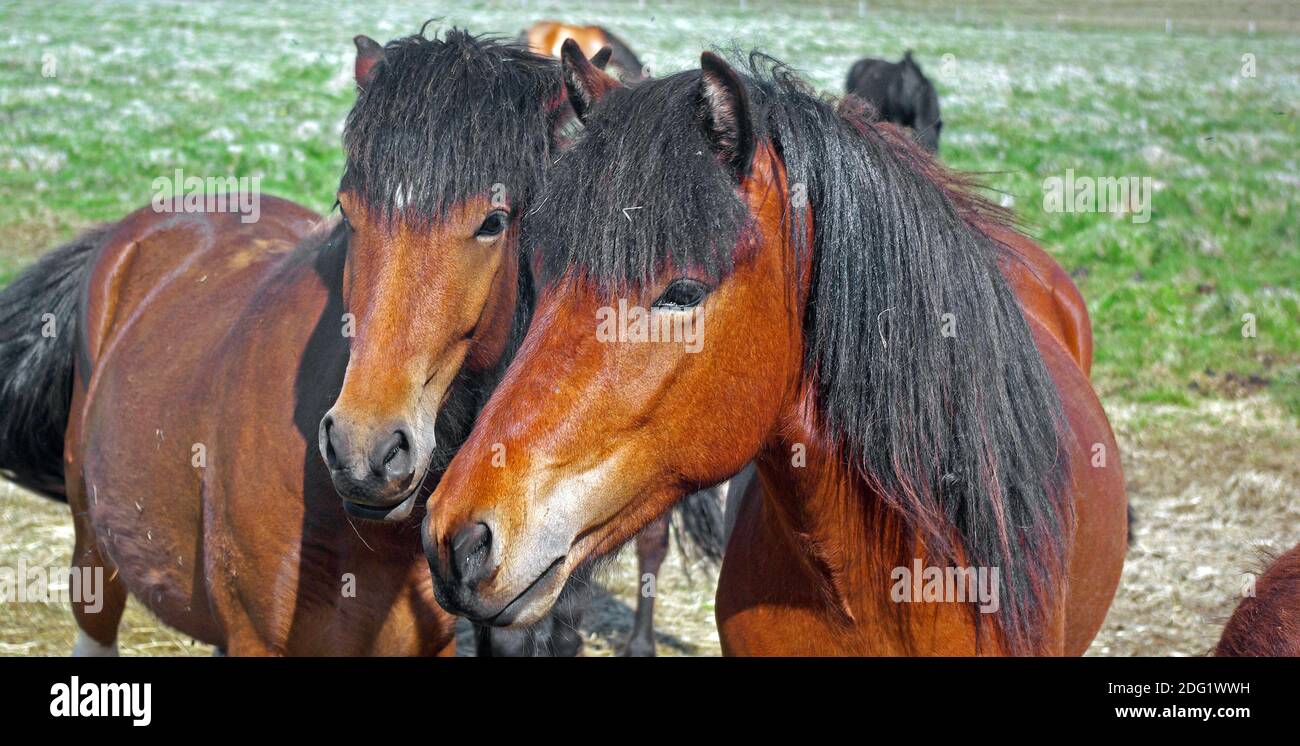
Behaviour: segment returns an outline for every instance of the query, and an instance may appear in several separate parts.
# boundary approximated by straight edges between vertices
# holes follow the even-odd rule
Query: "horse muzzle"
[[[319,434],[320,450],[335,488],[343,500],[345,510],[352,516],[369,520],[400,521],[409,516],[413,508],[422,479],[417,479],[418,467],[426,458],[419,458],[417,445],[409,427],[399,423],[367,431],[353,425],[340,415],[331,412],[322,419]]]
[[[512,568],[502,567],[499,541],[491,525],[483,521],[473,522],[440,540],[431,536],[427,519],[422,526],[422,536],[433,579],[436,600],[449,612],[465,617],[476,623],[500,627],[521,627],[534,623],[547,613],[560,593],[568,576],[567,554],[544,553],[536,554]]]

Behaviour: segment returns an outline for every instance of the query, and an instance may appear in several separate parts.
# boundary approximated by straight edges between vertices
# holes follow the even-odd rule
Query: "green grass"
[[[1297,228],[1300,58],[1293,8],[1273,3],[1148,3],[1133,13],[1111,6],[1003,2],[997,9],[967,2],[961,18],[931,2],[911,16],[871,1],[868,16],[859,18],[857,2],[724,4],[647,2],[572,6],[505,0],[498,2],[381,4],[325,9],[289,2],[171,3],[36,3],[0,6],[0,285],[47,247],[90,223],[114,219],[149,202],[153,179],[183,168],[189,176],[263,176],[262,191],[328,209],[341,167],[340,125],[352,100],[350,36],[363,32],[382,39],[413,32],[429,15],[478,31],[514,33],[538,17],[604,22],[616,30],[659,72],[692,66],[701,49],[717,44],[761,47],[803,69],[820,88],[837,93],[849,64],[862,54],[894,57],[910,47],[939,87],[944,109],[944,158],[955,167],[982,172],[989,186],[1007,195],[1028,227],[1076,278],[1090,306],[1096,337],[1095,383],[1104,396],[1133,401],[1179,403],[1265,391],[1300,416],[1300,233]],[[1088,176],[1147,176],[1157,183],[1150,223],[1106,215],[1044,212],[1042,180],[1069,170]],[[1242,315],[1256,317],[1257,337],[1242,338]],[[1257,76],[1241,76],[1243,54],[1255,55]],[[1244,32],[1252,10],[1260,13],[1255,36]],[[46,58],[57,63],[54,78],[41,75]],[[1176,20],[1175,34],[1164,34],[1165,17]]]

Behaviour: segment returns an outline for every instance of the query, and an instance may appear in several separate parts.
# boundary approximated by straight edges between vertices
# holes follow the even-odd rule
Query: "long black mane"
[[[538,189],[551,156],[556,119],[567,109],[561,90],[558,64],[513,42],[452,29],[439,38],[425,38],[422,33],[388,42],[372,79],[363,87],[345,125],[344,140],[347,162],[340,188],[355,190],[372,206],[391,216],[403,209],[403,219],[433,222],[460,200],[504,189],[513,205],[527,204]]]
[[[1072,519],[1067,497],[1066,428],[1059,398],[1011,289],[998,268],[1004,250],[981,229],[1001,216],[896,129],[873,121],[859,109],[818,97],[789,69],[762,55],[749,56],[747,84],[758,141],[771,141],[787,170],[790,237],[796,253],[811,252],[812,278],[805,319],[805,378],[814,389],[820,418],[853,473],[882,498],[900,525],[898,543],[907,558],[916,556],[920,544],[930,564],[999,568],[1001,596],[995,627],[1011,651],[1033,651],[1065,569],[1065,535]],[[538,209],[525,220],[526,237],[540,253],[543,282],[579,277],[611,291],[641,285],[667,267],[722,276],[752,243],[751,218],[733,179],[713,155],[700,127],[699,69],[612,92],[591,112],[583,138],[552,172]]]

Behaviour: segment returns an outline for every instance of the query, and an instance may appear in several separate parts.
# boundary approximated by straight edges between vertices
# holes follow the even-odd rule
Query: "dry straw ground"
[[[1267,398],[1254,398],[1228,402],[1209,402],[1192,409],[1162,405],[1111,404],[1108,409],[1119,438],[1129,494],[1138,518],[1135,543],[1127,560],[1120,588],[1105,624],[1089,652],[1093,655],[1203,655],[1212,648],[1223,622],[1234,607],[1249,572],[1259,569],[1264,553],[1276,553],[1300,541],[1300,461],[1300,427]],[[676,550],[662,571],[657,602],[658,646],[660,655],[715,655],[720,652],[713,614],[714,577],[698,566],[688,570]],[[66,507],[7,486],[0,487],[0,564],[11,565],[21,557],[30,565],[65,566],[70,556],[72,530]],[[71,649],[76,630],[69,609],[58,604],[0,603],[0,655],[66,655]],[[616,655],[630,628],[637,585],[635,559],[627,549],[602,580],[603,588],[585,622],[586,655]],[[122,628],[122,652],[126,655],[208,655],[211,650],[158,623],[133,600]]]

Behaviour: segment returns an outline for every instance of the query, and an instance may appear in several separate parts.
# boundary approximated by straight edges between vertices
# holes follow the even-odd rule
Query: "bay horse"
[[[1217,657],[1300,657],[1300,544],[1272,561],[1255,582],[1254,593],[1243,598],[1228,621],[1214,652]]]
[[[854,63],[846,77],[845,92],[873,104],[881,119],[911,129],[920,143],[932,153],[937,152],[943,124],[936,90],[914,59],[911,50],[907,50],[902,60],[894,63],[879,59],[863,58]]]
[[[520,259],[516,217],[535,197],[569,109],[555,62],[517,47],[451,30],[438,40],[413,35],[385,46],[359,36],[355,70],[359,96],[344,129],[346,164],[337,195],[341,219],[327,222],[305,207],[261,196],[259,221],[248,223],[235,213],[141,211],[82,236],[41,259],[0,294],[0,319],[16,334],[0,343],[0,468],[17,483],[69,502],[75,521],[74,569],[102,573],[105,599],[99,614],[74,602],[80,654],[115,654],[118,624],[129,592],[166,624],[232,655],[447,655],[454,652],[453,618],[436,604],[419,546],[420,505],[470,426],[527,325],[531,303],[531,275]],[[574,651],[581,642],[573,621],[555,620],[553,645]],[[52,321],[57,334],[42,334],[43,318]]]
[[[503,44],[453,31],[443,41],[409,37],[386,49],[364,36],[356,37],[359,98],[345,133],[349,160],[339,193],[341,222],[319,228],[319,215],[282,200],[263,198],[261,220],[247,225],[234,216],[200,212],[161,216],[147,209],[52,252],[0,295],[0,309],[21,335],[0,345],[0,393],[10,415],[0,419],[0,462],[13,480],[54,498],[72,499],[78,532],[75,565],[111,569],[109,614],[79,617],[78,653],[112,653],[126,594],[144,573],[164,610],[140,598],[167,622],[234,654],[351,652],[450,652],[450,618],[432,603],[412,519],[417,494],[427,495],[495,383],[531,313],[531,281],[518,259],[518,231],[506,228],[534,191],[546,160],[560,147],[571,108],[560,92],[558,66]],[[106,447],[152,421],[159,437],[208,437],[193,444],[214,464],[185,471],[147,450],[122,465],[156,478],[87,482],[73,448]],[[555,614],[524,633],[478,629],[479,655],[576,654],[583,644],[576,628],[591,600],[588,580],[578,577]],[[716,562],[722,549],[716,499],[704,493],[684,501],[677,523],[683,545]],[[68,414],[88,409],[72,392],[104,386],[116,396],[148,398],[141,410],[107,414],[73,436]],[[134,507],[146,542],[178,545],[175,570],[150,573],[142,566],[159,557],[122,525]],[[179,306],[186,307],[187,350],[144,350]],[[653,598],[641,597],[628,652],[653,655]],[[115,318],[140,326],[133,355],[100,362],[100,347],[118,345]],[[162,395],[152,388],[192,374],[196,366],[223,372],[223,380]],[[184,477],[199,504],[157,505],[145,497]],[[82,372],[73,367],[87,319],[96,318],[101,338]],[[49,341],[41,339],[32,306],[51,309],[69,332]],[[656,573],[667,551],[668,518],[661,543],[638,549],[642,572]],[[251,542],[257,501],[268,501],[284,513]],[[245,579],[234,589],[208,589],[190,576],[210,572]],[[475,231],[461,204],[469,199],[487,212]],[[222,410],[246,407],[237,429],[224,424]],[[321,618],[344,606],[362,608],[326,624]],[[134,385],[134,377],[157,368],[169,375]],[[441,139],[438,122],[457,128],[460,139]],[[240,596],[216,606],[205,596],[231,592]],[[82,299],[91,291],[106,298],[107,310]],[[354,582],[357,601],[333,599]],[[176,602],[180,578],[195,589]],[[83,481],[97,494],[86,510]],[[315,630],[331,636],[325,641],[299,637]],[[185,542],[174,535],[192,530],[202,538]],[[421,377],[421,366],[434,366],[437,377]],[[73,387],[74,372],[91,384]]]
[[[1126,497],[1116,442],[1077,351],[1091,348],[1090,334],[1069,329],[1068,296],[1040,281],[1019,250],[997,239],[1011,230],[1004,215],[892,125],[874,123],[852,97],[835,106],[771,58],[754,55],[743,74],[711,52],[701,56],[701,68],[623,88],[587,63],[576,46],[564,50],[564,80],[586,132],[554,169],[523,230],[540,278],[537,310],[518,354],[428,503],[423,538],[440,603],[476,621],[503,626],[526,625],[545,613],[571,573],[618,546],[697,485],[714,483],[755,459],[759,476],[742,503],[719,578],[716,613],[726,654],[1081,654],[1100,626],[1116,589],[1126,548]],[[610,339],[598,326],[612,306],[637,308],[655,328],[685,329],[688,314],[707,332],[694,350],[677,334]],[[975,602],[974,576],[994,578],[987,603]],[[494,444],[511,454],[500,467],[490,463]]]
[[[638,81],[648,76],[644,65],[623,39],[602,26],[594,25],[574,25],[552,20],[541,20],[521,32],[521,38],[534,52],[559,59],[564,42],[572,38],[596,66],[611,73],[626,83]]]

